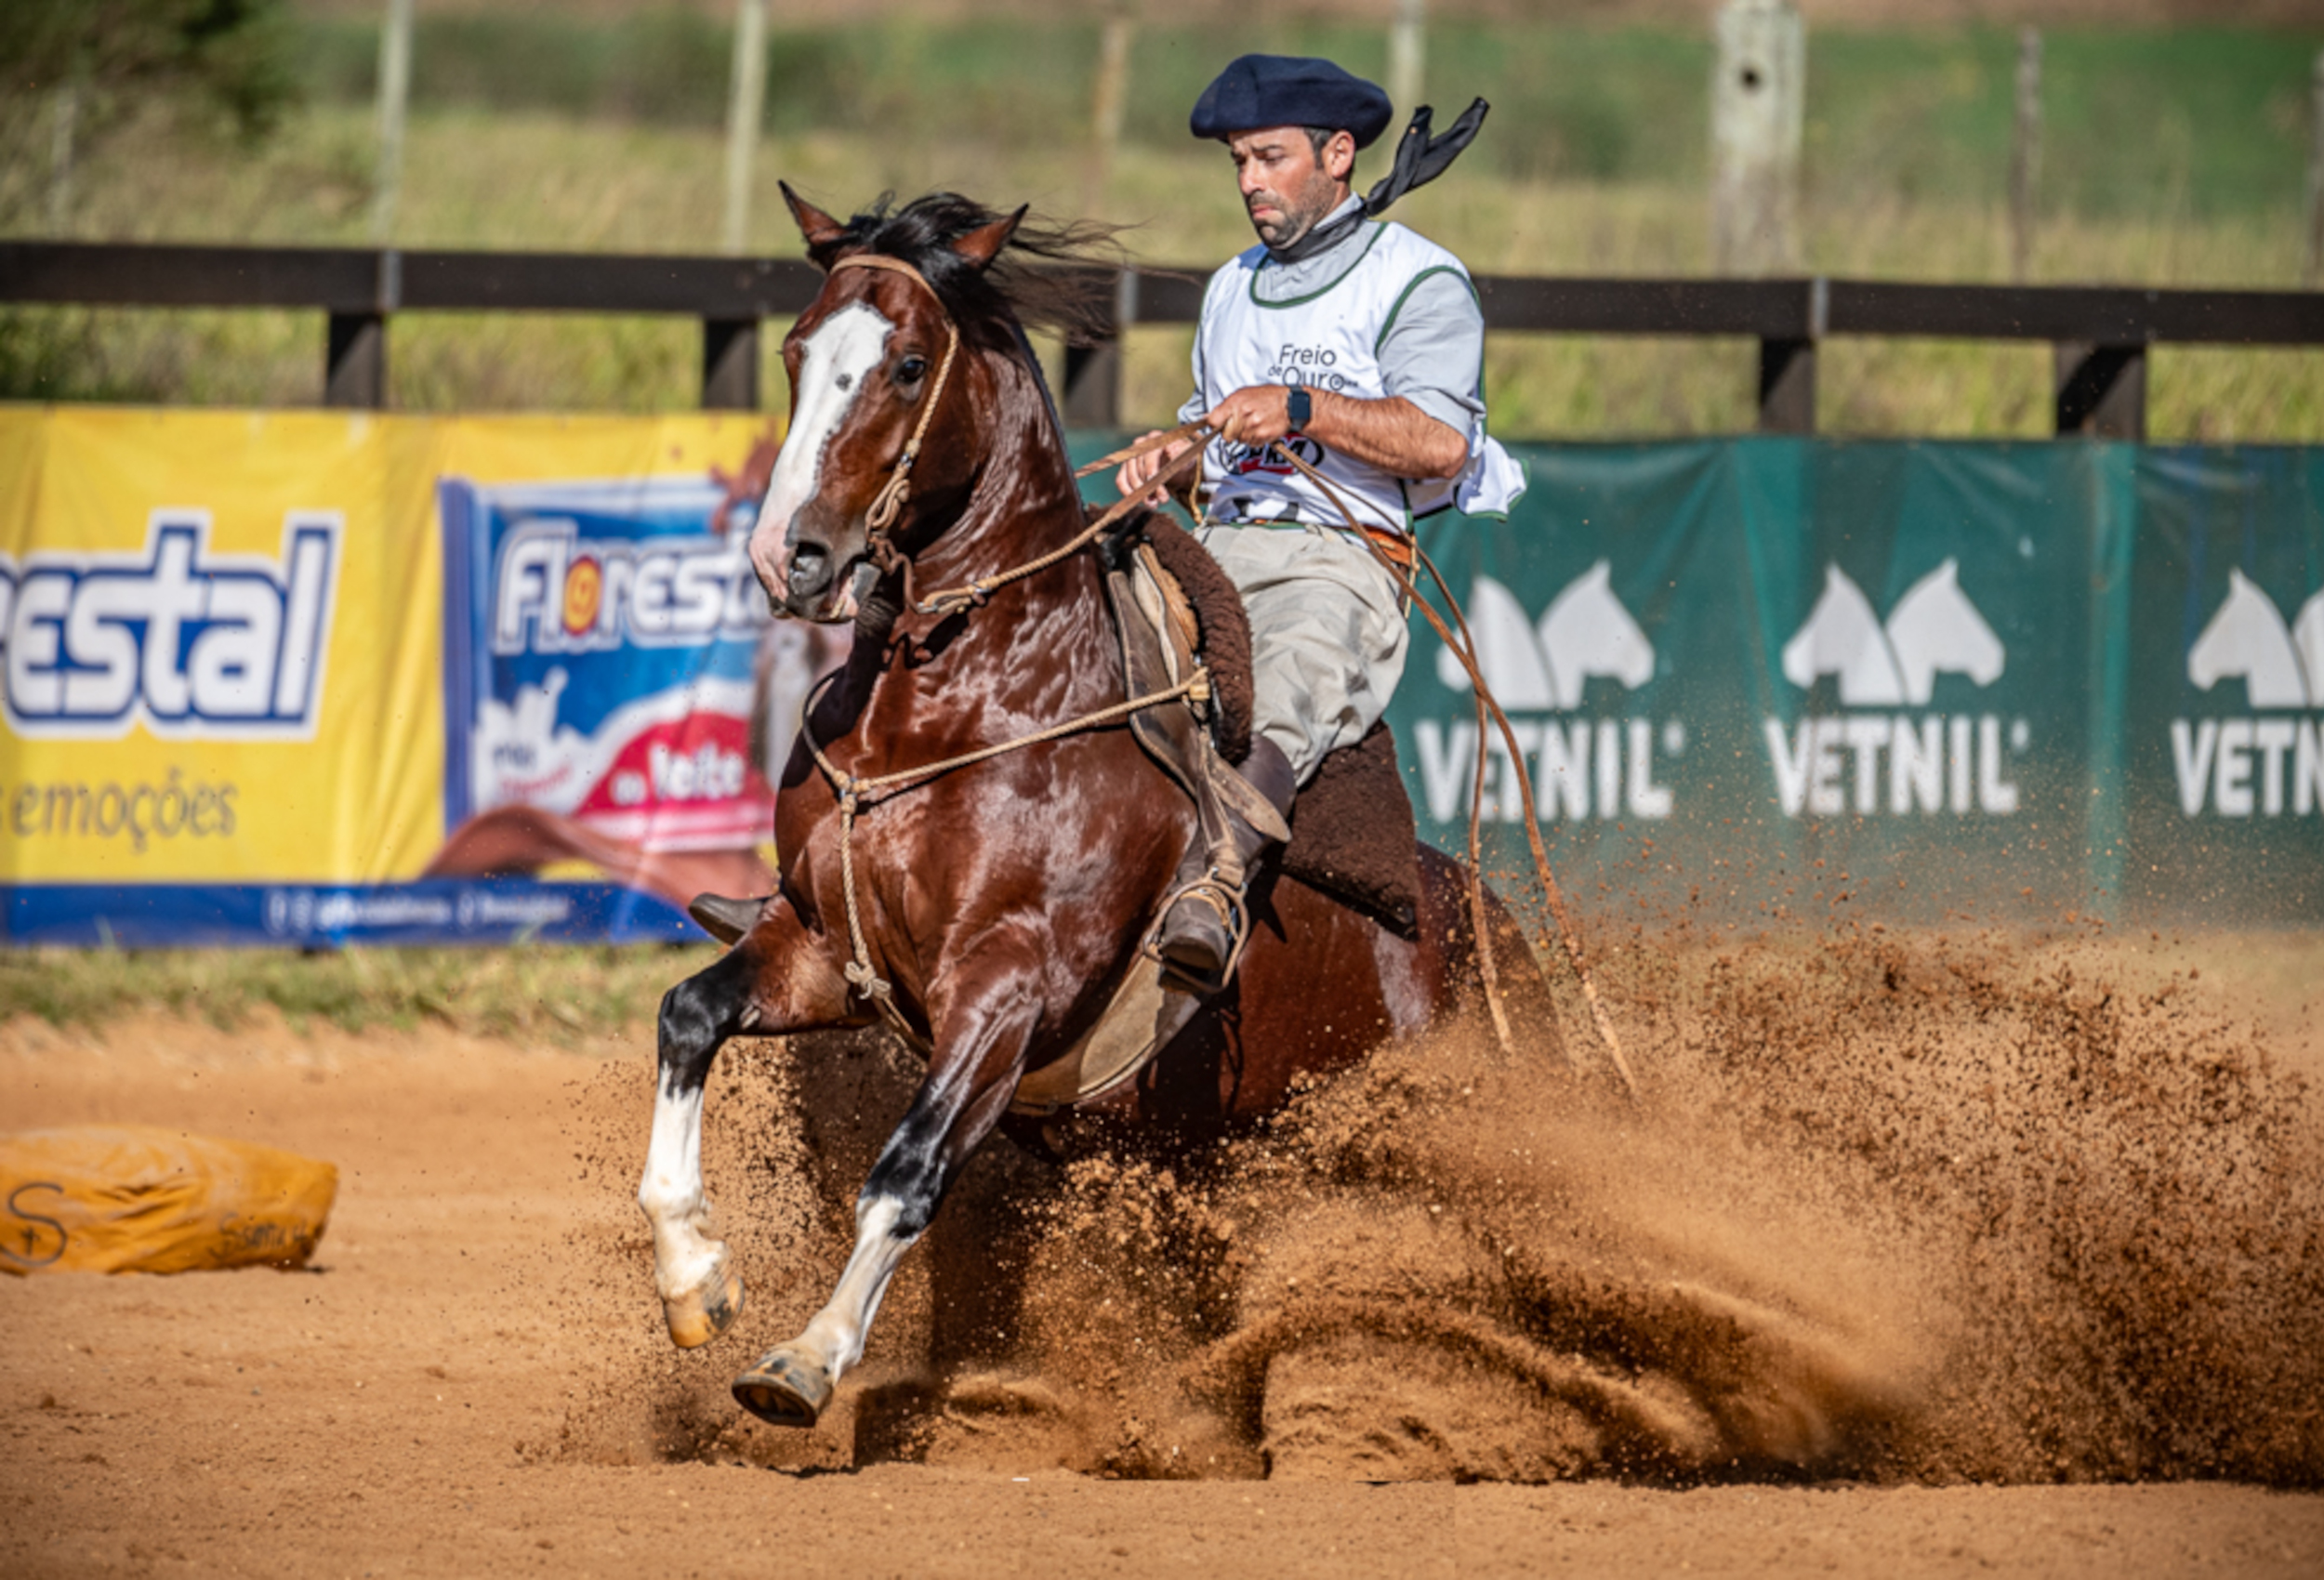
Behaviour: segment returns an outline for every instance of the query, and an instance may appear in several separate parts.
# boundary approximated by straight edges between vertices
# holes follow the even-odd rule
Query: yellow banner
[[[418,878],[444,842],[447,735],[444,479],[458,478],[482,490],[585,480],[679,478],[714,491],[769,433],[765,416],[451,418],[363,415],[0,406],[0,885],[385,885]]]

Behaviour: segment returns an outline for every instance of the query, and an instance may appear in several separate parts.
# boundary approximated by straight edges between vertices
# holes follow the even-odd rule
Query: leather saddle
[[[1166,774],[1193,798],[1197,815],[1195,838],[1215,844],[1227,838],[1226,809],[1282,839],[1280,870],[1373,915],[1408,939],[1416,935],[1419,880],[1415,822],[1385,725],[1325,758],[1314,783],[1297,799],[1288,828],[1234,767],[1249,750],[1252,689],[1250,632],[1239,595],[1205,548],[1165,516],[1139,516],[1102,545],[1106,586],[1120,642],[1127,693],[1134,697],[1168,690],[1202,667],[1209,683],[1199,696],[1132,714],[1132,734]],[[1185,1026],[1204,1002],[1165,971],[1152,950],[1141,950],[1095,1026],[1063,1056],[1023,1075],[1010,1106],[1018,1114],[1042,1115],[1111,1093],[1130,1082]],[[1252,882],[1269,881],[1263,864]]]
[[[1174,684],[1199,663],[1209,671],[1210,699],[1207,705],[1151,708],[1133,716],[1132,731],[1160,768],[1195,800],[1205,837],[1213,834],[1208,795],[1234,808],[1256,827],[1266,827],[1273,812],[1233,768],[1248,751],[1252,695],[1251,642],[1240,596],[1202,546],[1169,519],[1155,513],[1105,546],[1106,584],[1116,617],[1129,693],[1139,696]],[[1415,934],[1419,890],[1416,823],[1389,730],[1382,722],[1358,742],[1329,754],[1294,804],[1280,871],[1363,911],[1408,939]]]

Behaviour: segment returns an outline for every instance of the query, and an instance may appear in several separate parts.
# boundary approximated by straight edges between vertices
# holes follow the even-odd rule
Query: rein
[[[1208,670],[1198,665],[1187,678],[1174,686],[1118,704],[1012,740],[931,763],[877,776],[857,776],[840,770],[827,758],[810,726],[813,707],[839,671],[826,675],[811,694],[802,716],[801,733],[817,766],[830,783],[838,800],[842,822],[840,849],[842,888],[852,957],[842,972],[856,994],[872,1001],[889,1022],[917,1047],[926,1049],[928,1040],[909,1025],[892,1001],[892,987],[872,966],[860,918],[852,849],[854,822],[859,813],[884,799],[919,786],[948,772],[1023,749],[1124,719],[1140,711],[1182,699],[1204,704],[1210,696]]]
[[[939,590],[915,606],[923,614],[951,614],[982,605],[995,589],[1043,571],[1073,555],[1102,536],[1140,505],[1141,496],[1123,499],[1103,512],[1079,534],[1055,549],[1010,570],[975,579],[962,586]],[[1176,441],[1209,432],[1207,424],[1195,421],[1107,454],[1076,472],[1076,481],[1122,461],[1147,454]],[[1200,465],[1201,450],[1197,445],[1164,467],[1152,481],[1152,487],[1163,487]]]
[[[1340,512],[1351,532],[1402,586],[1470,678],[1476,702],[1480,732],[1468,830],[1469,871],[1472,920],[1488,1003],[1503,1049],[1511,1046],[1509,1027],[1499,992],[1485,911],[1481,873],[1481,816],[1486,761],[1483,731],[1488,715],[1507,747],[1518,784],[1530,851],[1566,954],[1588,1004],[1595,1029],[1611,1063],[1633,1101],[1639,1097],[1637,1086],[1588,966],[1578,928],[1552,870],[1539,832],[1533,786],[1511,723],[1486,681],[1463,612],[1437,566],[1413,535],[1407,540],[1413,559],[1402,561],[1380,546],[1367,531],[1340,491],[1315,468],[1278,440],[1268,447],[1314,483]],[[1424,569],[1452,616],[1451,625],[1420,593],[1413,570],[1415,563]]]
[[[946,386],[960,341],[957,325],[946,311],[944,318],[949,342],[914,431],[893,467],[889,479],[866,512],[867,534],[874,546],[874,559],[883,573],[896,555],[886,535],[909,495],[910,478],[928,428]],[[837,261],[830,273],[852,268],[873,269],[898,274],[917,283],[943,307],[932,286],[918,270],[903,260],[877,254],[860,254]]]
[[[852,268],[875,269],[898,275],[918,284],[944,312],[948,336],[947,348],[914,431],[892,467],[890,478],[866,511],[865,520],[872,560],[884,574],[902,559],[888,535],[910,494],[910,478],[931,422],[946,386],[960,341],[957,328],[929,280],[910,263],[889,256],[869,253],[853,255],[833,263],[830,273]],[[914,603],[918,613],[944,616],[982,606],[997,588],[1043,571],[1085,548],[1138,507],[1136,499],[1125,499],[1103,513],[1082,533],[1053,550],[1007,571],[974,579],[961,586],[941,589]],[[1176,441],[1208,431],[1206,425],[1195,422],[1114,454],[1076,473],[1077,477]],[[1153,481],[1159,488],[1200,464],[1198,447],[1163,468]]]

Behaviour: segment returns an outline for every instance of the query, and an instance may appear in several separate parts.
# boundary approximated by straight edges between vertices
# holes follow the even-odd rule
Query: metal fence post
[[[383,244],[392,240],[399,198],[411,73],[414,0],[390,0],[383,24],[377,104],[378,141],[371,229],[374,239]]]
[[[1064,388],[1062,414],[1069,428],[1109,429],[1119,426],[1123,334],[1138,318],[1138,275],[1134,269],[1124,269],[1116,278],[1111,332],[1101,341],[1084,346],[1068,345],[1065,351]]]
[[[1084,174],[1082,204],[1085,214],[1096,213],[1102,205],[1122,136],[1128,93],[1129,68],[1137,19],[1130,0],[1113,0],[1101,36],[1099,59],[1091,92],[1091,132]]]
[[[1713,151],[1712,227],[1715,267],[1723,273],[1760,273],[1793,267],[1798,256],[1798,176],[1803,132],[1805,54],[1803,23],[1791,0],[1727,0],[1715,18],[1717,54],[1711,87]]]
[[[723,249],[731,254],[743,252],[747,239],[752,185],[753,157],[763,114],[766,65],[766,0],[738,0],[731,77],[726,160],[726,202],[722,237]]]
[[[2307,232],[2302,281],[2304,286],[2314,289],[2324,275],[2324,51],[2319,51],[2313,67],[2311,91],[2311,139],[2307,175]]]
[[[57,86],[51,96],[50,178],[46,200],[46,228],[50,235],[62,238],[71,229],[76,133],[82,94],[78,81],[71,78]]]
[[[706,410],[757,410],[759,404],[759,320],[754,319],[703,319],[704,347],[701,405]]]
[[[328,317],[324,405],[336,408],[379,409],[386,404],[386,316],[377,312],[333,313]]]
[[[2015,84],[2015,112],[2010,193],[2012,281],[2022,283],[2029,278],[2034,244],[2036,198],[2039,180],[2040,150],[2040,92],[2042,41],[2039,30],[2029,26],[2022,30]]]
[[[2080,435],[2096,438],[2140,441],[2146,439],[2146,349],[2144,345],[2067,342],[2054,346],[2055,430],[2059,436]]]
[[[1424,101],[1425,42],[1425,0],[1399,0],[1396,17],[1389,33],[1387,88],[1399,119],[1408,119],[1416,107]]]

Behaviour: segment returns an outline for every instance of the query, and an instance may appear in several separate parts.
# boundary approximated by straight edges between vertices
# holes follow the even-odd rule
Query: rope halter
[[[889,256],[860,253],[837,261],[828,271],[834,275],[847,269],[871,269],[897,274],[917,283],[936,303],[946,328],[948,342],[931,387],[922,404],[918,421],[881,490],[866,512],[867,537],[871,540],[876,564],[887,559],[887,534],[907,501],[910,491],[910,476],[933,415],[948,382],[959,343],[958,329],[931,283],[911,264]]]

